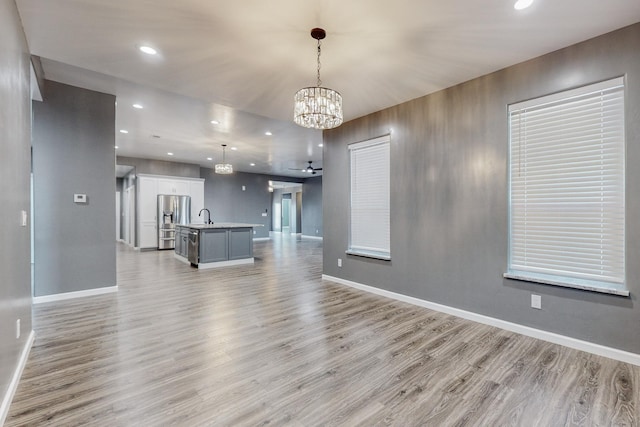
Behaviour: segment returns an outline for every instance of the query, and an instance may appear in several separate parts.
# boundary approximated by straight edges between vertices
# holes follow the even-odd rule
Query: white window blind
[[[613,80],[509,106],[510,130],[510,253],[508,277],[624,295],[628,295],[625,286],[625,200],[624,189],[625,167],[624,102],[624,83],[622,77]]]
[[[350,226],[349,247],[346,253],[390,260],[390,136],[384,136],[363,142],[349,145],[350,163]]]

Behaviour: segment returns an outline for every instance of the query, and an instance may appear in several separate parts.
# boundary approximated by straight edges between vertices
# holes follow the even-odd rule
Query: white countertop
[[[176,225],[176,227],[185,227],[197,229],[214,229],[237,228],[260,227],[265,226],[262,224],[255,224],[239,223],[223,222],[218,223],[210,224],[196,224],[180,225]]]

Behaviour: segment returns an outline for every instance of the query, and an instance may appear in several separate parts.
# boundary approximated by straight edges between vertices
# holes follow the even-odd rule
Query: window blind
[[[349,145],[350,163],[350,227],[349,246],[347,253],[385,259],[390,259],[390,136],[384,136],[363,142]]]
[[[509,106],[510,130],[510,247],[509,274],[518,278],[599,291],[625,290],[625,202],[624,187],[625,165],[624,104],[624,83],[622,77],[613,80]]]

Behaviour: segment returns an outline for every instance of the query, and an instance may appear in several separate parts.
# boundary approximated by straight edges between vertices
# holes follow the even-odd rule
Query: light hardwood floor
[[[118,293],[34,306],[36,339],[5,426],[165,426],[252,426],[381,425],[408,426],[582,426],[637,425],[640,419],[640,368],[341,286],[321,279],[321,242],[278,239],[255,243],[256,265],[199,271],[173,259],[172,252],[135,252],[118,244]]]

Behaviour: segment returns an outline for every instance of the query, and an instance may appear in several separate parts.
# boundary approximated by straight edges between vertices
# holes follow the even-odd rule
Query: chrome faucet
[[[213,221],[211,221],[211,214],[209,210],[210,209],[204,208],[202,209],[201,209],[198,215],[200,217],[203,211],[206,211],[208,214],[208,218],[206,224],[213,224]]]

